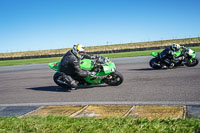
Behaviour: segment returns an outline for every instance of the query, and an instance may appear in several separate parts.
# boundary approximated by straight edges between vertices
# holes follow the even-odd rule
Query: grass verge
[[[196,37],[192,38],[177,39],[169,40],[162,40],[146,42],[129,43],[119,44],[104,45],[98,46],[92,46],[86,47],[86,51],[90,52],[105,51],[109,51],[118,50],[127,49],[144,48],[152,47],[169,46],[173,44],[173,43],[177,43],[182,45],[189,44],[195,44],[200,43],[200,37]],[[51,55],[61,55],[65,53],[67,49],[68,50],[71,48],[62,48],[64,49],[60,49],[42,50],[34,51],[16,52],[4,53],[0,53],[0,58],[18,57],[36,56]]]
[[[61,60],[61,57],[53,57],[49,58],[43,58],[27,59],[11,60],[0,61],[0,66],[8,66],[17,65],[32,64],[47,63],[52,62],[56,62]],[[151,50],[141,51],[125,52],[116,53],[104,54],[100,54],[103,56],[113,58],[131,57],[140,56],[146,56],[150,55],[150,52],[155,51],[162,51],[162,49],[158,50]],[[200,47],[193,47],[190,49],[192,49],[197,52],[200,52]]]
[[[0,66],[9,66],[18,65],[33,64],[47,63],[56,61],[60,61],[61,57],[52,57],[50,58],[42,58],[28,59],[24,59],[14,60],[10,60],[0,61]]]
[[[19,133],[26,133],[30,132],[39,133],[49,132],[58,133],[62,132],[69,133],[83,132],[84,133],[105,133],[109,132],[116,133],[142,132],[161,133],[159,132],[174,133],[174,132],[181,133],[199,133],[200,131],[200,118],[196,118],[178,119],[177,120],[171,119],[160,120],[158,119],[151,121],[150,121],[146,119],[134,119],[130,117],[122,118],[101,118],[103,119],[95,118],[73,118],[57,116],[39,117],[35,117],[30,117],[21,118],[15,117],[8,117],[6,118],[0,117],[0,132],[4,133],[6,132]]]

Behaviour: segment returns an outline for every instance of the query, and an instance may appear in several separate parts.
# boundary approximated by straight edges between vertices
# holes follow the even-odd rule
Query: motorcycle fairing
[[[158,56],[158,52],[151,52],[151,55],[157,57]]]
[[[59,69],[59,63],[61,62],[52,62],[48,64],[50,68],[58,72],[60,72]]]
[[[101,61],[101,64],[103,68],[103,71],[99,72],[96,73],[97,76],[105,76],[116,71],[116,67],[114,63],[108,58],[103,58],[102,57],[103,61]],[[89,59],[82,59],[80,62],[80,68],[86,70],[88,70],[89,71],[93,69],[94,65],[94,61]],[[90,77],[91,76],[84,78],[85,81],[92,84],[98,84],[102,83],[102,78],[100,77],[96,77],[98,78]],[[60,72],[59,69],[59,63],[61,62],[53,62],[48,64],[50,68],[58,72]]]
[[[181,56],[182,53],[180,49],[179,51],[175,52],[174,53],[175,57],[177,57]]]

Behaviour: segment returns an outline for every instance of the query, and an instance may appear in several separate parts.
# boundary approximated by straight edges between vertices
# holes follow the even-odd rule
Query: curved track
[[[16,66],[6,67],[0,67],[0,106],[41,105],[71,104],[81,103],[84,104],[102,104],[106,103],[115,104],[161,104],[195,104],[200,105],[200,65],[191,68],[185,67],[180,67],[176,69],[170,70],[154,70],[149,67],[148,62],[152,57],[148,56],[143,57],[125,58],[117,59],[113,59],[114,62],[116,62],[118,71],[122,73],[124,77],[124,82],[120,86],[114,87],[105,85],[81,87],[74,91],[68,90],[63,89],[55,85],[52,78],[54,71],[48,68],[47,64],[31,65]]]

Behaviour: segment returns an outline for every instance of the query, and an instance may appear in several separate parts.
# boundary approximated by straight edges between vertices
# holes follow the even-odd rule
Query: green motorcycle
[[[189,48],[183,47],[182,49],[176,52],[174,52],[175,57],[180,57],[183,59],[181,59],[177,61],[173,61],[175,65],[173,67],[169,66],[166,66],[171,69],[175,67],[182,66],[192,67],[197,65],[199,62],[199,61],[196,57],[196,52]],[[150,66],[154,69],[160,69],[162,68],[162,64],[163,62],[161,61],[162,53],[156,52],[151,52],[151,55],[155,57],[156,58],[151,59],[149,63]],[[184,58],[182,58],[183,56]]]
[[[97,59],[84,59],[80,60],[80,68],[84,70],[92,71],[96,72],[96,76],[94,77],[90,76],[86,77],[83,79],[74,78],[77,80],[78,79],[79,83],[78,85],[96,85],[105,83],[111,86],[116,86],[120,85],[123,81],[123,77],[121,73],[117,71],[116,72],[116,67],[114,63],[114,62],[111,61],[111,59],[106,57],[101,56]],[[59,63],[61,62],[51,62],[53,63],[49,63],[49,67],[52,69],[56,71],[56,72],[53,77],[54,82],[59,86],[63,87],[64,88],[69,88],[68,84],[64,82],[64,80],[59,70]]]

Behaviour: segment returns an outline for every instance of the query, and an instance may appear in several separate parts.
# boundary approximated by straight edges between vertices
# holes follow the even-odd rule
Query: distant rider
[[[95,77],[96,72],[90,72],[86,70],[82,70],[80,67],[80,60],[84,58],[86,58],[91,59],[95,57],[85,53],[85,49],[83,45],[79,44],[76,45],[74,45],[72,50],[69,50],[63,57],[60,63],[59,69],[65,81],[73,90],[77,88],[79,82],[77,81],[77,77],[82,78],[84,78],[88,76],[92,76]]]
[[[160,53],[162,64],[162,68],[167,68],[168,65],[169,68],[173,68],[175,64],[173,63],[177,61],[178,62],[179,60],[183,60],[184,58],[184,56],[178,57],[175,56],[174,52],[178,52],[180,49],[181,48],[186,48],[183,46],[178,45],[180,44],[173,43],[173,45],[168,48],[167,48]]]

